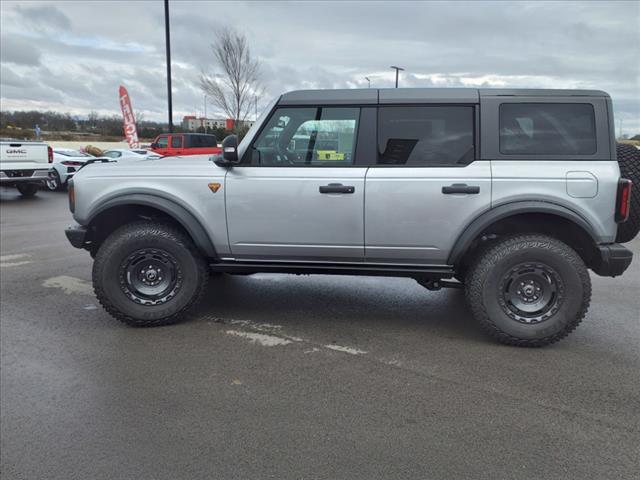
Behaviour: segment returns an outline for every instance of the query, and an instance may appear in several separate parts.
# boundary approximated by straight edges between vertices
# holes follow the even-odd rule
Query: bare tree
[[[259,96],[261,92],[260,81],[260,64],[258,60],[252,57],[245,35],[228,28],[219,31],[216,35],[216,42],[211,45],[212,51],[218,68],[223,72],[212,75],[203,72],[201,76],[201,87],[203,91],[229,118],[234,120],[234,129],[237,133],[249,114],[255,98]]]

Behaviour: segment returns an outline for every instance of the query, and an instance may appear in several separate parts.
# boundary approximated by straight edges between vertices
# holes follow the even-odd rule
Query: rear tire
[[[147,221],[140,221],[123,226],[111,234],[98,249],[93,266],[93,283],[96,296],[107,312],[117,319],[131,326],[144,327],[167,325],[183,320],[188,312],[201,298],[208,279],[208,266],[191,240],[185,233],[171,225]]]
[[[35,196],[39,188],[39,185],[35,184],[27,183],[22,183],[17,185],[16,186],[16,187],[20,194],[24,197],[29,198]]]
[[[499,240],[479,255],[471,265],[466,275],[466,299],[474,317],[491,337],[504,344],[528,347],[539,347],[551,344],[565,337],[579,325],[588,309],[591,295],[590,277],[583,261],[575,251],[565,244],[553,238],[542,235],[520,235]]]
[[[630,179],[633,183],[631,191],[631,197],[629,217],[627,221],[618,225],[618,229],[616,239],[616,243],[625,243],[634,239],[640,230],[640,151],[635,146],[627,144],[617,144],[617,158],[622,178]]]
[[[59,174],[56,170],[53,170],[50,174],[49,178],[46,181],[46,185],[49,191],[57,191],[62,190],[62,186]]]

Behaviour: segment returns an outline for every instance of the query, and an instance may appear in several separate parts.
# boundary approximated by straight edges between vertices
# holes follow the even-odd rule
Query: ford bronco
[[[65,231],[71,243],[94,256],[93,281],[98,300],[112,316],[132,326],[156,326],[180,321],[202,295],[210,273],[245,274],[260,272],[392,276],[411,277],[430,290],[448,287],[464,289],[470,311],[487,333],[502,343],[523,346],[543,346],[563,338],[578,326],[588,309],[591,296],[590,268],[598,276],[620,276],[631,263],[632,253],[621,244],[635,237],[640,227],[640,198],[631,183],[640,181],[639,152],[632,146],[615,146],[611,98],[605,92],[569,90],[426,89],[355,89],[287,92],[274,101],[239,144],[233,135],[224,139],[221,155],[127,163],[94,163],[78,171],[69,190],[70,208],[77,223]]]

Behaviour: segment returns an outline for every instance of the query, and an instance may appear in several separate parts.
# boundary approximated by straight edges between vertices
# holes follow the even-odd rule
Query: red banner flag
[[[135,119],[129,95],[125,87],[120,85],[119,92],[119,99],[123,117],[125,136],[130,149],[139,148],[139,143]]]

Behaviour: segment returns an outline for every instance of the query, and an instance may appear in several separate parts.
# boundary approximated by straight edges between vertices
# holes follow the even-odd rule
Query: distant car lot
[[[640,454],[640,316],[640,269],[636,261],[622,278],[609,279],[593,276],[594,299],[584,322],[568,340],[544,349],[518,349],[495,344],[478,330],[458,291],[429,292],[409,279],[269,275],[227,276],[212,279],[204,303],[192,321],[161,329],[132,329],[115,322],[97,304],[90,285],[91,261],[68,244],[62,230],[71,220],[63,192],[42,192],[33,199],[21,199],[15,190],[0,189],[0,355],[0,413],[1,469],[5,478],[393,478],[635,478]],[[628,246],[640,256],[638,238]]]

